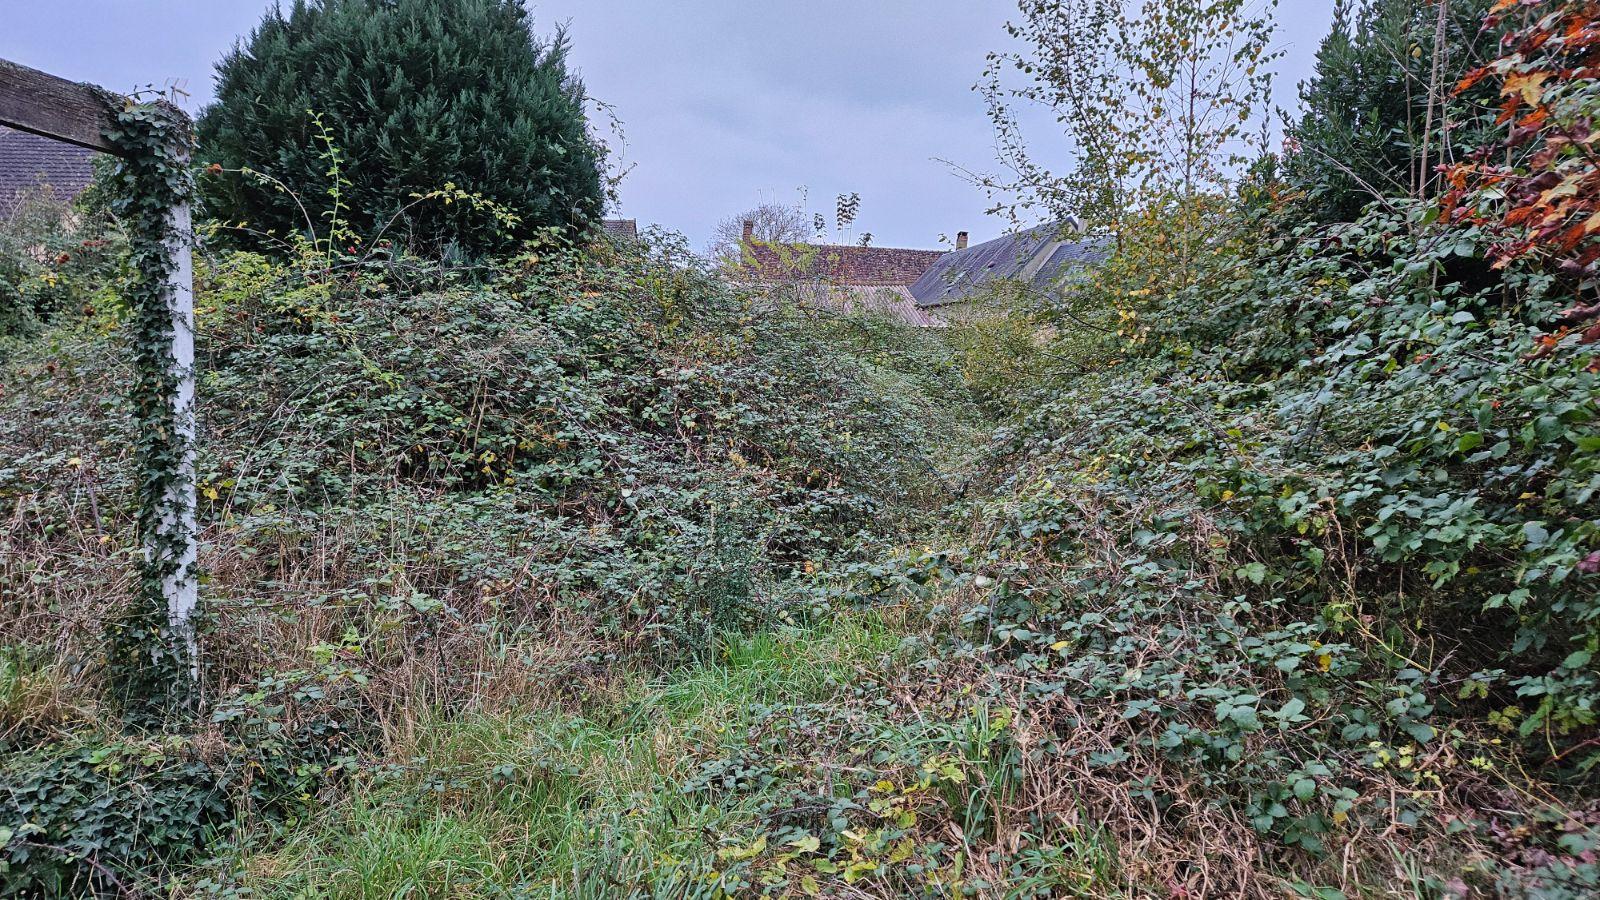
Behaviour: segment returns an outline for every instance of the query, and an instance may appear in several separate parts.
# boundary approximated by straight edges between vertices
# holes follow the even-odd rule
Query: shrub
[[[379,666],[399,666],[442,690],[494,663],[495,643],[565,633],[563,665],[611,663],[622,654],[659,662],[707,648],[714,633],[809,610],[799,591],[809,566],[900,534],[938,498],[945,460],[932,448],[960,432],[965,399],[957,374],[904,328],[810,316],[733,291],[675,251],[582,249],[558,243],[492,266],[467,269],[378,257],[335,276],[286,268],[253,253],[229,252],[201,266],[198,290],[202,446],[198,482],[217,650],[207,668],[217,690],[301,667],[307,645],[341,641],[349,628]],[[50,352],[21,353],[7,373],[0,424],[0,496],[25,498],[0,557],[0,592],[17,615],[0,626],[0,640],[22,646],[53,644],[59,622],[95,618],[124,593],[132,495],[115,341],[103,335],[63,329]],[[58,645],[75,660],[99,651],[75,638]],[[53,547],[71,544],[77,565],[63,568]]]
[[[202,117],[198,128],[204,161],[232,168],[249,168],[278,181],[234,175],[208,179],[212,211],[227,222],[245,220],[257,245],[270,244],[259,232],[275,232],[278,237],[318,230],[294,197],[339,190],[342,218],[368,239],[398,215],[400,222],[387,235],[430,247],[456,246],[470,253],[499,248],[545,227],[578,225],[598,215],[602,208],[601,151],[587,132],[582,85],[567,71],[565,38],[535,39],[523,4],[505,0],[299,0],[286,12],[274,7],[253,34],[219,64],[217,101]],[[509,235],[472,203],[417,202],[414,196],[448,188],[479,195],[521,217]],[[339,148],[337,160],[323,137]]]
[[[7,896],[135,896],[175,867],[192,862],[212,838],[229,833],[241,820],[276,823],[305,812],[314,795],[354,766],[355,743],[372,737],[354,689],[366,676],[348,657],[348,647],[312,647],[317,668],[273,674],[224,700],[212,711],[213,728],[188,735],[103,735],[81,732],[63,741],[10,752],[0,766],[0,892]]]
[[[74,206],[61,203],[45,192],[29,192],[6,218],[0,219],[0,359],[4,359],[7,340],[35,336],[55,321],[117,306],[124,241],[92,193]]]
[[[10,828],[12,881],[27,891],[106,884],[74,840],[114,872],[156,875],[203,844],[216,806],[249,823],[329,793],[330,777],[367,765],[429,714],[593,695],[629,674],[714,654],[737,631],[814,616],[816,568],[905,537],[939,499],[946,460],[935,451],[968,425],[960,376],[923,333],[884,321],[840,318],[737,292],[698,267],[681,245],[584,248],[552,241],[488,266],[455,267],[377,254],[328,274],[236,250],[202,259],[197,280],[201,450],[198,464],[208,625],[203,666],[212,719],[206,730],[126,778],[145,786],[140,793],[75,755],[83,728],[62,720],[90,717],[104,670],[92,623],[124,599],[134,551],[127,411],[116,334],[61,326],[0,368],[0,492],[10,512],[0,543],[0,646],[21,648],[0,665],[0,724],[19,767],[0,776],[0,836]],[[169,809],[192,819],[185,834],[171,829],[105,844],[103,830]],[[50,853],[21,842],[28,821],[49,829]],[[211,775],[187,747],[210,746]],[[51,669],[34,665],[46,646]]]
[[[233,809],[223,777],[180,740],[124,741],[49,750],[34,754],[14,754],[0,769],[0,892],[8,896],[47,896],[128,895],[130,886],[144,881],[163,867],[181,861],[200,846],[207,830],[226,824]]]
[[[1318,221],[1352,222],[1364,206],[1382,197],[1420,195],[1435,166],[1458,157],[1477,140],[1473,129],[1460,127],[1471,113],[1460,105],[1447,115],[1457,126],[1440,136],[1439,122],[1447,116],[1440,105],[1429,119],[1429,101],[1439,4],[1405,0],[1340,0],[1332,29],[1318,50],[1315,76],[1301,87],[1302,116],[1288,131],[1294,149],[1286,159],[1289,182],[1310,195],[1302,211]],[[1493,32],[1481,28],[1489,0],[1446,3],[1440,76],[1433,89],[1439,103],[1462,75],[1493,46]],[[1428,171],[1423,171],[1421,157],[1426,143],[1429,151]],[[1425,130],[1431,120],[1434,133],[1425,140]]]

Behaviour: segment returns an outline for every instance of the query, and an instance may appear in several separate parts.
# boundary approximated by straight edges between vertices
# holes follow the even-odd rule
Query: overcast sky
[[[940,236],[968,229],[976,242],[1002,233],[1006,223],[984,216],[987,199],[938,160],[948,160],[978,171],[992,166],[994,143],[981,98],[970,89],[983,70],[985,53],[1004,44],[1003,24],[1017,7],[1005,0],[529,0],[538,31],[569,25],[574,61],[591,95],[612,104],[625,125],[625,161],[635,166],[622,187],[620,214],[685,233],[699,248],[717,220],[763,200],[795,203],[805,190],[811,209],[831,213],[835,194],[856,191],[863,197],[856,230],[871,232],[878,246],[934,247]],[[191,110],[211,99],[214,64],[235,39],[256,25],[269,0],[0,0],[0,57],[121,91],[176,83],[189,91]],[[1292,105],[1295,82],[1310,75],[1316,46],[1328,27],[1334,0],[1281,0],[1277,44],[1287,52],[1279,67],[1278,103]],[[1035,130],[1036,142],[1049,141],[1048,131]]]

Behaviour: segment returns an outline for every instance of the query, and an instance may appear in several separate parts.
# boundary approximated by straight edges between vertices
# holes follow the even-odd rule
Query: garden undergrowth
[[[616,896],[653,880],[664,897],[691,890],[712,897],[719,888],[717,872],[695,868],[757,827],[771,791],[737,792],[718,799],[689,789],[704,765],[741,743],[763,705],[825,703],[850,690],[860,666],[879,664],[899,641],[878,616],[844,618],[812,629],[787,628],[727,641],[716,658],[661,678],[629,680],[576,715],[548,709],[514,710],[492,715],[426,717],[411,740],[390,750],[397,762],[354,790],[347,801],[287,835],[281,850],[225,860],[225,868],[244,873],[239,886],[254,896],[392,897],[397,896]],[[259,835],[241,835],[239,848],[259,846]]]
[[[1433,199],[1385,198],[1351,222],[1305,222],[1306,201],[1266,159],[1228,196],[1193,197],[1178,219],[1134,209],[1104,262],[1033,305],[1014,297],[998,318],[936,334],[869,317],[839,316],[727,284],[667,238],[622,244],[544,234],[514,255],[468,264],[316,242],[289,261],[228,250],[203,254],[198,284],[206,719],[156,728],[118,721],[104,652],[133,593],[135,496],[113,243],[14,268],[29,305],[8,323],[0,389],[0,892],[23,896],[697,898],[854,897],[1590,897],[1600,888],[1598,548],[1597,331],[1576,329],[1593,275],[1508,257],[1486,217],[1451,215]],[[1204,222],[1184,237],[1180,267],[1172,222]]]
[[[379,803],[374,777],[410,767],[414,751],[456,724],[603,707],[622,716],[620,690],[726,657],[633,703],[641,722],[669,707],[684,721],[739,716],[767,693],[820,689],[830,671],[813,654],[797,669],[771,631],[826,624],[832,602],[817,575],[840,562],[865,562],[922,528],[981,432],[981,419],[942,353],[902,326],[821,315],[727,287],[672,243],[579,246],[554,238],[516,257],[479,265],[444,265],[398,254],[366,256],[330,272],[321,253],[291,264],[225,251],[204,260],[197,299],[204,394],[200,480],[207,614],[203,687],[208,719],[197,732],[123,728],[108,697],[103,650],[130,593],[134,542],[126,400],[118,393],[120,310],[101,304],[20,345],[4,371],[1,487],[8,509],[0,576],[8,616],[0,626],[0,738],[7,750],[0,801],[0,886],[25,893],[231,890],[231,876],[200,883],[182,873],[234,834],[283,836],[311,826],[320,807]],[[459,824],[441,820],[429,835],[442,846],[465,846]],[[572,735],[621,733],[617,721],[578,722]]]

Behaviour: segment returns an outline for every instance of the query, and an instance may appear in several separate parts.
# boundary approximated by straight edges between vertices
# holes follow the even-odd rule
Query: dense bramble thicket
[[[44,331],[1,370],[0,495],[13,510],[1,548],[0,735],[0,889],[221,896],[800,897],[1591,897],[1600,891],[1600,721],[1600,503],[1599,228],[1595,208],[1600,12],[1595,3],[1498,0],[1476,41],[1501,48],[1448,99],[1447,53],[1422,66],[1448,147],[1407,131],[1408,151],[1360,158],[1398,188],[1347,216],[1336,197],[1343,170],[1306,156],[1262,160],[1226,192],[1195,184],[1118,213],[1113,253],[1051,302],[938,335],[748,296],[716,283],[674,245],[576,247],[548,240],[476,269],[305,241],[303,266],[237,253],[211,258],[201,281],[210,724],[192,735],[127,732],[96,724],[103,674],[91,624],[128,591],[130,498],[112,302]],[[1437,48],[1472,30],[1419,3],[1392,6]],[[1385,65],[1347,67],[1326,52],[1323,78],[1403,77]],[[1208,22],[1181,0],[1168,24]]]
[[[454,247],[469,254],[508,249],[543,228],[587,223],[599,216],[603,203],[600,149],[588,132],[583,87],[568,70],[564,36],[541,42],[531,34],[528,10],[513,0],[297,0],[287,12],[274,7],[251,36],[218,65],[217,100],[199,120],[199,151],[205,162],[254,171],[206,181],[215,216],[233,226],[241,222],[252,246],[274,248],[290,235],[322,231],[324,222],[309,219],[303,199],[343,187],[341,216],[361,238],[371,240],[381,230],[388,239],[430,249]],[[506,229],[477,204],[417,203],[416,196],[449,188],[480,196],[519,217],[514,228]]]
[[[59,318],[74,318],[87,306],[109,303],[116,296],[125,244],[119,231],[109,226],[100,192],[91,192],[75,211],[46,190],[25,194],[0,224],[0,360],[21,340],[35,337]]]
[[[1380,166],[1397,185],[1348,222],[1328,203],[1345,167],[1310,154],[1291,158],[1286,179],[1268,159],[1230,196],[1207,199],[1204,253],[1191,268],[1162,263],[1178,240],[1161,218],[1134,216],[1108,262],[1070,288],[1063,302],[1019,317],[1053,338],[1001,361],[1039,377],[985,384],[990,400],[1010,413],[988,468],[997,493],[974,510],[971,538],[943,559],[985,583],[958,648],[986,660],[1003,687],[988,694],[1031,721],[1027,745],[1090,777],[1030,808],[1027,834],[1049,830],[1051,802],[1073,804],[1141,855],[1123,863],[1150,869],[1137,883],[1203,884],[1231,896],[1283,889],[1261,870],[1297,871],[1305,891],[1366,889],[1584,897],[1600,884],[1593,782],[1600,700],[1600,516],[1600,369],[1596,304],[1595,127],[1600,20],[1590,5],[1500,2],[1484,27],[1505,54],[1432,103],[1459,140],[1447,178],[1405,182],[1421,163],[1421,141]],[[1372,834],[1407,848],[1389,860],[1364,856]],[[1347,861],[1336,875],[1312,862],[1329,852]],[[1483,90],[1503,103],[1486,113],[1471,101]],[[1175,854],[1147,836],[1182,834]]]
[[[1422,870],[1442,884],[1454,875],[1487,885],[1507,874],[1483,862],[1499,831],[1470,812],[1488,802],[1515,808],[1521,765],[1533,764],[1549,779],[1587,785],[1595,751],[1596,490],[1600,379],[1581,355],[1530,362],[1545,322],[1571,299],[1551,278],[1524,272],[1474,287],[1486,237],[1417,226],[1423,209],[1397,215],[1377,209],[1354,224],[1324,231],[1275,231],[1271,222],[1216,222],[1246,236],[1211,257],[1199,285],[1138,303],[1139,343],[1102,345],[1100,363],[1017,401],[1025,409],[995,444],[999,498],[979,509],[975,545],[959,552],[955,568],[981,571],[996,582],[969,617],[972,641],[1039,702],[1060,697],[1061,712],[1043,715],[1067,758],[1085,757],[1110,784],[1163,786],[1125,792],[1197,817],[1218,802],[1252,830],[1316,852],[1393,822],[1426,845],[1430,820],[1455,819],[1461,828]],[[1558,813],[1545,840],[1591,846],[1580,817]],[[1237,833],[1214,846],[1219,861],[1251,840]],[[1237,891],[1252,881],[1241,867],[1221,875]],[[1560,865],[1535,885],[1563,884],[1566,868]]]
[[[960,381],[934,357],[888,332],[835,323],[730,291],[673,250],[575,248],[554,241],[484,269],[454,270],[403,258],[371,258],[336,276],[284,267],[250,254],[225,254],[206,265],[199,293],[202,451],[199,465],[209,626],[204,681],[216,718],[213,776],[165,780],[158,793],[236,788],[255,760],[254,794],[228,793],[229,802],[273,804],[317,787],[316,772],[373,746],[378,734],[428,710],[482,703],[486,681],[554,694],[708,653],[724,635],[765,623],[805,621],[826,598],[805,589],[807,571],[896,539],[939,494],[945,462],[928,450],[963,428]],[[132,848],[103,851],[116,873],[156,862],[200,834],[136,825],[166,812],[132,807],[82,823],[36,812],[45,804],[75,808],[61,796],[108,797],[119,782],[74,756],[86,736],[71,723],[97,701],[100,647],[72,623],[102,620],[128,590],[132,493],[126,457],[130,425],[116,387],[125,370],[113,339],[91,325],[64,329],[19,353],[6,370],[0,484],[16,505],[7,525],[3,570],[7,688],[0,727],[10,754],[0,812],[7,848],[0,881],[14,891],[109,881],[81,858],[101,828],[131,831]],[[123,777],[154,777],[198,753],[190,743],[154,744]]]

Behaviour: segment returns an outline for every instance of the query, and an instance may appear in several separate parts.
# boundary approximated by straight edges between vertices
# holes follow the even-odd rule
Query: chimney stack
[[[968,247],[969,239],[968,232],[964,231],[957,232],[955,246],[956,250],[963,250]]]
[[[743,223],[742,241],[744,245],[752,245],[754,237],[754,224],[753,220],[745,219]]]

